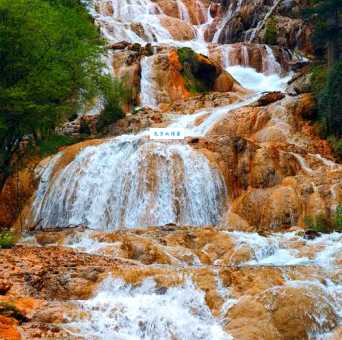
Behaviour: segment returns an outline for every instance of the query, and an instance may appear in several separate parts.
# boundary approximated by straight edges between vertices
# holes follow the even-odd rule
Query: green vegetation
[[[125,103],[127,103],[131,95],[127,87],[120,81],[114,80],[114,81],[108,78],[104,78],[101,84],[102,93],[104,94],[104,109],[101,114],[97,123],[97,130],[100,131],[104,129],[107,126],[113,123],[119,119],[123,118],[124,114],[122,107]]]
[[[54,152],[58,145],[69,144],[70,140],[55,136],[54,128],[74,115],[81,103],[96,95],[105,97],[107,111],[119,105],[113,101],[119,99],[108,91],[103,93],[104,88],[108,88],[111,79],[102,75],[102,65],[99,56],[104,53],[103,42],[97,29],[86,10],[79,0],[0,0],[0,158],[0,191],[6,179],[10,175],[13,164],[13,155],[17,153],[23,137],[30,136],[33,144],[39,147],[43,153]]]
[[[0,249],[5,249],[10,248],[14,246],[16,242],[16,236],[10,231],[0,231]]]
[[[341,29],[340,25],[342,12],[342,2],[339,0],[310,0],[311,6],[305,10],[305,16],[309,18],[315,26],[314,37],[314,46],[318,54],[323,54],[327,51],[327,57],[328,65],[331,66],[339,59],[340,55]]]
[[[194,94],[199,93],[203,93],[207,92],[212,88],[214,83],[217,76],[215,66],[209,63],[201,62],[197,54],[190,48],[185,47],[178,49],[178,54],[179,60],[183,67],[182,74],[184,78],[186,87],[190,92]]]
[[[328,71],[327,69],[328,68],[323,65],[314,65],[311,70],[311,84],[312,90],[317,98],[324,87],[327,79],[327,75]]]
[[[340,232],[342,232],[342,205],[339,205],[336,210],[335,214],[333,216],[329,217],[328,217],[324,215],[318,215],[313,217],[311,216],[306,216],[304,220],[305,225],[307,229],[322,233],[330,233],[335,231]]]
[[[321,65],[314,67],[312,73],[312,90],[317,100],[318,106],[316,124],[322,137],[327,138],[331,145],[337,157],[342,161],[342,62],[340,61],[341,51],[340,51],[342,36],[341,31],[342,1],[338,0],[310,0],[311,6],[306,10],[304,14],[314,24],[314,28],[313,44],[315,48],[317,56],[321,58]]]
[[[318,95],[319,109],[319,113],[326,122],[327,132],[329,135],[333,135],[338,138],[342,138],[342,62],[339,62],[334,64],[334,65],[329,71],[325,85]]]
[[[277,22],[275,17],[273,16],[272,16],[267,23],[265,33],[265,35],[264,40],[265,38],[265,43],[269,45],[276,45],[277,43]]]
[[[342,95],[341,97],[342,89],[342,62],[337,62],[328,70],[326,66],[323,65],[314,67],[312,73],[312,90],[317,100],[318,106],[316,121],[316,125],[318,128],[320,134],[323,138],[327,138],[337,157],[342,161]]]
[[[338,138],[334,136],[329,136],[327,139],[331,146],[334,153],[339,159],[340,160],[342,160],[342,138]]]
[[[60,147],[70,145],[75,143],[79,141],[77,138],[69,136],[50,134],[50,135],[43,139],[39,140],[38,144],[37,142],[37,147],[38,151],[41,156],[45,156],[56,153]]]

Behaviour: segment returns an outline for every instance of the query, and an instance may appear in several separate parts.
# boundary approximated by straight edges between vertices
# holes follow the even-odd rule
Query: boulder
[[[176,18],[174,18],[166,16],[161,16],[160,18],[160,22],[163,27],[168,31],[175,40],[183,41],[186,40],[190,40],[194,38],[194,33],[195,33],[191,25],[190,25],[183,21]]]
[[[277,92],[268,92],[258,99],[257,104],[259,106],[265,106],[280,100],[284,98],[285,96],[285,94],[281,92],[275,91]]]
[[[234,79],[228,72],[224,71],[219,74],[219,75],[216,79],[213,86],[213,90],[219,92],[228,92],[232,90],[234,85],[235,80]]]

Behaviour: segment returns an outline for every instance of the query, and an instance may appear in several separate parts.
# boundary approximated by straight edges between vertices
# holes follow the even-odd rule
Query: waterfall
[[[276,9],[280,4],[283,0],[276,0],[273,4],[269,11],[265,16],[263,20],[259,22],[256,28],[252,30],[252,32],[249,39],[248,40],[250,43],[254,42],[257,37],[259,33],[263,28],[266,25],[267,21],[272,15]]]
[[[179,18],[183,21],[188,22],[186,23],[191,23],[191,19],[187,8],[181,0],[176,0],[177,5],[179,13]]]
[[[153,78],[153,69],[154,57],[152,56],[150,57],[146,57],[142,58],[141,63],[141,81],[140,86],[141,96],[140,100],[142,106],[151,107],[158,107],[158,101],[156,97],[156,93],[155,86]]]
[[[122,227],[157,226],[172,223],[182,225],[205,225],[218,223],[224,208],[226,191],[223,179],[217,170],[211,166],[205,156],[186,145],[151,142],[145,142],[143,136],[123,136],[109,141],[101,145],[88,147],[82,150],[75,159],[57,174],[53,174],[52,168],[57,161],[53,159],[43,176],[44,180],[40,184],[34,205],[35,209],[35,221],[42,220],[42,226],[67,226],[71,224],[85,224],[95,229],[112,230]]]
[[[214,35],[213,39],[212,40],[213,43],[219,43],[219,41],[220,37],[224,30],[226,26],[233,17],[239,12],[244,1],[245,0],[238,0],[237,5],[234,1],[230,4],[225,17],[220,24],[217,30]]]
[[[223,65],[226,69],[231,66],[235,66],[256,67],[260,68],[259,71],[265,75],[271,75],[276,74],[278,75],[282,73],[282,67],[277,61],[272,49],[268,46],[264,44],[255,44],[251,45],[249,44],[239,43],[237,44],[227,44],[219,46],[219,50],[221,55]],[[258,65],[253,65],[253,53],[258,55],[261,60]]]
[[[264,45],[264,53],[265,57],[263,57],[263,72],[266,74],[280,74],[281,72],[281,67],[279,63],[276,60],[272,50],[268,45]]]

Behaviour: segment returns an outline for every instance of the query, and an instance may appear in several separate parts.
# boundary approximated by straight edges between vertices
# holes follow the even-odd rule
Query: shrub
[[[329,233],[337,231],[338,232],[342,232],[342,204],[340,204],[337,208],[335,214],[331,215],[333,216],[328,217],[324,215],[311,216],[307,216],[304,218],[304,222],[305,226],[307,229],[322,233]]]
[[[322,138],[327,138],[334,152],[338,159],[342,160],[342,99],[341,95],[342,91],[342,62],[335,64],[329,72],[326,66],[322,65],[317,65],[312,68],[312,75],[311,82],[312,90],[318,103],[318,110],[315,118],[315,129]]]
[[[336,210],[335,217],[335,224],[338,230],[341,231],[342,231],[342,204],[339,204]]]
[[[334,136],[330,136],[329,135],[328,140],[332,148],[334,153],[338,158],[341,162],[342,160],[342,138],[338,138]]]
[[[319,98],[318,97],[325,86],[328,72],[327,71],[327,67],[324,65],[316,65],[311,68],[311,85],[312,91],[317,98]]]
[[[41,156],[45,156],[56,153],[60,147],[70,145],[75,143],[79,141],[77,138],[69,136],[53,134],[49,136],[38,142],[38,145],[37,145],[39,153]]]
[[[324,233],[328,233],[332,231],[332,229],[330,221],[326,216],[322,215],[318,215],[313,217],[311,216],[306,216],[304,220],[304,221],[306,228],[317,232]]]
[[[5,249],[10,248],[14,246],[16,242],[16,236],[10,231],[0,231],[0,248]]]
[[[128,88],[125,84],[124,81],[120,81],[109,77],[106,77],[101,80],[100,86],[103,94],[104,103],[104,107],[99,117],[97,124],[97,130],[101,131],[107,126],[112,124],[118,120],[124,117],[124,112],[122,108],[124,104],[128,103],[129,99],[131,98],[131,94]]]
[[[266,26],[264,39],[266,44],[271,45],[276,45],[277,43],[277,22],[275,17],[273,16],[272,16],[267,23]]]

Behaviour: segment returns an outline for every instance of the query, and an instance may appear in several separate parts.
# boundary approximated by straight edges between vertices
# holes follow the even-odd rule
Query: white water
[[[229,6],[224,18],[217,29],[214,35],[213,39],[213,43],[218,43],[221,35],[227,24],[234,16],[235,15],[240,11],[241,7],[242,4],[244,0],[237,0],[237,4],[236,1],[232,1]]]
[[[201,137],[205,136],[216,123],[220,121],[223,117],[227,117],[231,112],[239,108],[250,105],[257,100],[261,95],[257,94],[248,97],[241,101],[232,104],[219,107],[213,109],[201,110],[194,114],[190,115],[184,115],[177,118],[174,123],[171,124],[170,127],[179,128],[183,128],[187,129],[187,135],[193,137]],[[200,124],[196,125],[196,121],[203,116],[207,116]]]
[[[35,221],[42,220],[42,226],[67,226],[71,224],[85,224],[94,229],[111,230],[121,227],[156,226],[172,223],[184,225],[196,225],[217,224],[223,211],[226,193],[224,181],[218,171],[210,166],[208,160],[200,153],[183,144],[170,144],[145,141],[143,136],[121,136],[101,145],[84,148],[56,177],[51,177],[54,160],[43,175],[44,180],[40,183],[34,204]]]
[[[191,24],[190,14],[186,6],[183,1],[177,0],[175,5],[178,9],[180,19],[190,25],[191,29],[195,32],[195,39],[183,41],[175,40],[165,27],[160,24],[160,16],[166,15],[157,4],[149,0],[126,0],[120,1],[114,0],[110,2],[106,2],[98,1],[101,4],[99,13],[95,10],[94,1],[90,2],[89,9],[106,38],[111,42],[125,41],[136,43],[144,44],[148,42],[160,45],[165,44],[170,46],[185,47],[189,47],[199,53],[209,56],[209,47],[213,44],[204,40],[204,33],[213,20],[210,15],[210,7],[206,8],[200,0],[196,1],[197,6],[203,14],[207,21],[197,25]],[[258,91],[276,90],[283,89],[286,82],[287,78],[282,79],[279,75],[281,70],[280,65],[276,62],[272,51],[267,46],[263,58],[265,64],[264,69],[265,74],[258,73],[248,67],[250,64],[247,48],[242,48],[245,56],[243,64],[248,69],[244,70],[239,70],[235,68],[228,68],[228,70],[245,87]],[[153,90],[152,71],[151,65],[152,61],[150,58],[143,58],[142,63],[141,95],[142,101],[142,105],[156,107],[158,104]],[[234,2],[230,5],[226,15],[222,21],[221,25],[216,32],[212,42],[217,44],[219,36],[225,25],[239,10],[244,0],[239,0],[237,4]],[[143,34],[139,36],[136,31],[131,26],[137,25],[143,29]],[[227,62],[227,57],[223,58],[223,65],[229,65],[229,55]],[[113,14],[107,9],[107,7],[112,8]]]
[[[281,77],[276,74],[266,75],[262,73],[258,73],[255,69],[249,67],[235,66],[230,66],[225,69],[240,83],[240,84],[246,88],[253,90],[257,92],[274,91],[280,91],[286,89],[287,83],[290,79],[291,75],[285,77]]]
[[[247,246],[251,254],[251,259],[241,265],[249,265],[258,266],[263,265],[276,266],[303,265],[319,265],[327,270],[336,268],[336,262],[341,261],[342,251],[342,234],[338,233],[327,234],[312,240],[308,240],[299,235],[295,232],[285,233],[276,233],[265,237],[255,233],[233,232],[226,233],[235,240],[237,250],[243,246]],[[305,253],[305,251],[311,249],[318,249],[309,258]],[[302,244],[301,249],[304,253],[300,253],[298,249],[298,243]]]
[[[233,338],[223,331],[222,325],[213,317],[205,301],[205,294],[194,286],[194,284],[188,279],[183,286],[168,288],[159,291],[154,281],[150,279],[145,280],[141,286],[135,287],[108,276],[97,290],[94,297],[86,301],[78,301],[79,306],[88,316],[77,322],[69,323],[69,329],[82,329],[82,335],[88,338],[135,340],[145,339],[152,340],[172,340],[176,339],[189,340],[228,340]],[[79,334],[75,330],[73,334]]]
[[[176,0],[177,5],[179,13],[179,19],[181,19],[181,20],[191,24],[191,19],[187,8],[181,0]]]
[[[140,83],[141,91],[141,98],[140,98],[142,106],[150,107],[154,108],[158,106],[157,98],[155,98],[155,83],[153,79],[153,68],[154,56],[149,56],[151,57],[146,57],[142,58],[141,65],[141,85]]]

